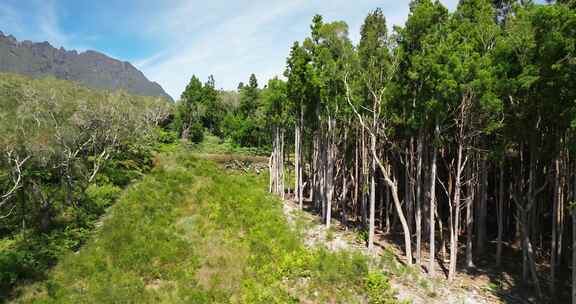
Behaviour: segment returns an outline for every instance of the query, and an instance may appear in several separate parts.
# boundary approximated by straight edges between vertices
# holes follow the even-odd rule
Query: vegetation
[[[245,147],[260,148],[265,149],[270,147],[272,122],[269,115],[274,115],[280,106],[279,102],[285,102],[285,85],[283,81],[276,79],[267,84],[263,89],[259,88],[256,76],[252,74],[247,85],[240,83],[237,91],[216,91],[214,85],[214,79],[211,75],[204,86],[196,76],[192,76],[191,80],[182,94],[181,99],[177,104],[177,113],[174,127],[182,138],[198,143],[202,142],[203,137],[206,132],[219,138],[221,143],[226,142],[233,144],[236,148]],[[273,99],[277,100],[275,105]]]
[[[576,214],[570,206],[576,194],[573,156],[576,96],[572,83],[576,80],[576,11],[573,2],[541,5],[529,2],[474,0],[462,0],[454,13],[432,0],[413,0],[406,25],[388,32],[383,11],[376,9],[365,18],[358,46],[348,39],[348,27],[343,21],[325,22],[319,14],[312,21],[310,36],[290,49],[285,75],[287,80],[284,102],[271,109],[279,119],[274,121],[271,174],[272,191],[284,196],[284,146],[294,147],[294,196],[301,207],[308,196],[328,227],[334,215],[346,224],[359,226],[367,231],[367,248],[372,249],[377,224],[384,231],[401,231],[407,264],[423,265],[432,276],[437,268],[436,253],[449,249],[447,280],[454,281],[463,258],[465,268],[472,269],[493,258],[501,266],[504,248],[520,252],[522,281],[533,289],[541,301],[567,299],[565,285],[569,273],[560,269],[576,269],[574,246],[569,241],[569,226],[576,226]],[[573,298],[576,303],[576,274],[572,272]],[[427,262],[421,257],[426,245],[429,252]],[[284,145],[286,135],[294,136],[294,140]]]
[[[383,275],[370,272],[365,256],[345,252],[333,253],[321,248],[308,250],[287,223],[279,200],[267,194],[265,176],[224,173],[212,163],[196,159],[187,151],[157,157],[155,169],[141,181],[124,192],[92,239],[76,254],[70,253],[55,269],[46,281],[27,288],[20,302],[65,303],[87,302],[95,303],[139,302],[144,303],[190,303],[285,303],[309,301],[319,302],[336,301],[340,303],[360,302],[367,297],[374,297],[372,303],[393,303],[393,294]]]
[[[49,268],[68,252],[78,250],[87,239],[100,217],[119,195],[122,189],[132,181],[138,179],[152,167],[152,153],[158,142],[172,140],[170,133],[156,128],[170,117],[171,105],[160,98],[134,97],[121,92],[113,93],[90,90],[70,82],[51,79],[32,80],[21,76],[0,74],[0,97],[2,104],[0,113],[0,221],[0,299],[11,295],[11,290],[23,281],[42,279]]]
[[[313,17],[309,36],[290,47],[283,79],[274,78],[261,88],[254,74],[235,91],[217,91],[212,75],[204,84],[194,75],[176,105],[159,99],[89,90],[72,83],[51,79],[35,80],[13,75],[0,75],[0,282],[0,294],[12,296],[22,293],[21,302],[174,302],[217,303],[356,302],[388,303],[395,301],[387,276],[360,254],[308,248],[285,221],[279,199],[263,192],[267,189],[281,199],[293,198],[303,211],[307,204],[320,215],[331,239],[333,218],[359,230],[369,252],[373,252],[377,231],[400,234],[405,264],[391,275],[423,268],[433,278],[439,277],[437,266],[447,260],[445,279],[451,284],[461,271],[486,267],[498,273],[510,268],[541,302],[576,302],[576,157],[576,8],[574,0],[537,4],[527,1],[461,0],[454,13],[433,0],[412,0],[406,25],[389,29],[382,10],[370,11],[362,26],[358,45],[349,40],[348,25],[342,21],[326,22],[320,14]],[[268,176],[225,174],[212,163],[190,157],[190,151],[175,152],[185,145],[199,153],[233,153],[269,154]],[[117,199],[106,221],[98,220]],[[382,259],[391,260],[386,250]]]

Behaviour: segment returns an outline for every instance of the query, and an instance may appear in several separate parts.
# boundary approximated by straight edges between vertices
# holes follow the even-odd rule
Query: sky
[[[90,49],[99,51],[117,59],[131,62],[151,80],[159,83],[173,98],[177,99],[193,74],[204,80],[213,74],[218,88],[235,89],[240,81],[247,82],[251,73],[255,73],[261,85],[274,76],[281,76],[285,68],[286,58],[294,41],[301,41],[309,35],[309,27],[314,14],[322,14],[325,21],[342,20],[348,22],[350,37],[354,43],[358,41],[361,24],[368,13],[378,7],[382,8],[390,28],[394,25],[402,25],[408,16],[409,0],[283,0],[205,0],[201,1],[189,0],[103,0],[97,1],[63,0],[0,0],[0,30],[7,34],[13,34],[18,40],[47,41],[55,47],[83,51]],[[440,0],[450,10],[455,9],[458,0]]]

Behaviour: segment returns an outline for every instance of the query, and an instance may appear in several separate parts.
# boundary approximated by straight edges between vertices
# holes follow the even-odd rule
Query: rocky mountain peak
[[[148,80],[144,74],[128,62],[115,59],[96,51],[90,50],[80,53],[74,50],[67,50],[62,47],[56,48],[46,41],[38,43],[26,40],[19,42],[14,36],[5,34],[0,30],[0,72],[7,72],[23,74],[37,78],[51,75],[60,79],[77,81],[89,87],[112,90],[123,89],[132,94],[147,96],[160,96],[172,100],[159,84]]]

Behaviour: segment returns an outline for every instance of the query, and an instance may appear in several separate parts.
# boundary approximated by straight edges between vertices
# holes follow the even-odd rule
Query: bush
[[[395,295],[390,285],[387,277],[381,272],[369,272],[365,280],[365,288],[368,298],[370,304],[393,304],[398,302],[394,297]]]
[[[204,128],[201,122],[195,122],[190,128],[189,132],[189,137],[190,141],[194,143],[201,143],[204,137]]]

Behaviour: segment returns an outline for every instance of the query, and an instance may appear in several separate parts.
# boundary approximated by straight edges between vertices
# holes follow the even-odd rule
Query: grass
[[[51,272],[46,280],[23,288],[21,297],[14,301],[20,303],[301,303],[394,303],[393,294],[385,276],[370,271],[367,258],[357,252],[331,252],[323,248],[311,249],[305,247],[299,235],[285,220],[280,201],[266,192],[267,179],[265,175],[244,175],[222,171],[214,163],[196,158],[187,152],[175,152],[157,157],[155,169],[139,182],[125,190],[118,201],[111,209],[102,226],[78,253],[69,253]]]
[[[208,132],[205,132],[203,142],[195,144],[190,144],[192,149],[197,153],[224,154],[246,155],[253,156],[269,156],[271,151],[270,152],[270,148],[263,147],[259,148],[251,147],[241,147],[236,145],[229,140],[223,141],[218,137],[213,135]]]

